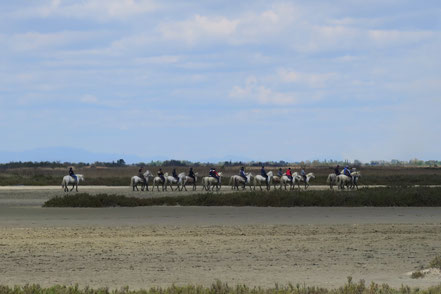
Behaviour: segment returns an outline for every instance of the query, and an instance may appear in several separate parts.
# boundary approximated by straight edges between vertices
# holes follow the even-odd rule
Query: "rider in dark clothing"
[[[283,173],[282,168],[279,168],[278,172],[278,176],[281,177],[283,176]]]
[[[265,178],[266,180],[267,185],[268,183],[268,176],[264,168],[264,166],[262,166],[261,171],[261,176]]]
[[[161,168],[160,168],[158,172],[157,173],[157,174],[161,179],[164,184],[165,182],[164,173],[163,172]]]
[[[219,184],[220,177],[215,168],[212,168],[209,173],[211,177],[214,177],[217,181]]]
[[[70,167],[69,170],[69,177],[70,175],[73,179],[74,178],[75,181],[77,181],[77,177],[74,172],[72,167]]]
[[[176,180],[178,180],[178,176],[175,168],[174,170],[173,168],[172,175]]]
[[[147,184],[147,180],[144,175],[143,172],[143,168],[141,167],[138,171],[138,177],[142,179],[145,184]]]
[[[193,183],[196,183],[195,175],[192,166],[189,171],[189,172],[188,176],[192,178],[193,179]]]
[[[337,176],[340,175],[341,171],[340,173],[340,167],[341,166],[337,165],[334,171]]]
[[[244,178],[245,182],[246,184],[247,182],[247,177],[244,170],[244,167],[241,167],[239,175],[243,178]]]

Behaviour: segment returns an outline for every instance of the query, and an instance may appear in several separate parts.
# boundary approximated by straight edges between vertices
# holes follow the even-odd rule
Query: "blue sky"
[[[139,1],[132,0],[48,1],[18,1],[0,1],[0,125],[3,134],[0,151],[17,152],[42,148],[74,147],[95,153],[133,155],[150,160],[156,157],[193,160],[238,158],[264,160],[358,159],[364,161],[379,159],[441,159],[441,5],[440,1],[354,1],[350,0],[322,1]]]

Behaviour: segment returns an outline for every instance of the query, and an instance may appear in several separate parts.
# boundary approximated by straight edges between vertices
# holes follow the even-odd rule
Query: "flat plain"
[[[420,287],[427,287],[441,283],[441,274],[433,272],[422,279],[412,279],[408,273],[426,267],[430,261],[441,252],[441,208],[393,208],[345,208],[307,207],[285,208],[225,207],[180,207],[92,208],[42,208],[41,204],[51,197],[63,194],[58,187],[1,187],[0,192],[0,283],[9,285],[35,283],[47,286],[58,284],[118,288],[124,285],[134,288],[191,284],[209,285],[217,279],[232,284],[243,284],[270,287],[276,284],[297,283],[327,287],[340,287],[350,275],[354,280],[363,279],[398,287],[402,284]],[[129,196],[156,197],[167,193],[131,192],[129,187],[82,187],[82,192],[124,194]]]

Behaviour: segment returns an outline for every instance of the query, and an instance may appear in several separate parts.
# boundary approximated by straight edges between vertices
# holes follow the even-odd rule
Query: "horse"
[[[351,174],[353,178],[352,185],[349,187],[352,189],[356,188],[358,191],[358,181],[361,176],[361,173],[358,171],[354,172],[351,173]]]
[[[333,186],[337,185],[337,175],[334,173],[330,173],[332,174],[329,174],[327,178],[326,183],[329,184],[331,190],[333,190]]]
[[[350,177],[344,174],[341,174],[337,176],[337,185],[339,189],[343,190],[345,187],[349,189],[351,184],[352,184],[352,177]]]
[[[76,192],[78,192],[78,185],[80,181],[84,181],[85,180],[83,175],[82,174],[78,174],[76,175],[77,179],[76,181],[73,177],[69,176],[71,175],[64,176],[62,181],[61,186],[63,188],[64,192],[68,192],[73,190],[75,188],[76,188]],[[72,184],[72,189],[70,189],[69,191],[68,185],[69,185]]]
[[[158,190],[159,192],[159,184],[163,185],[162,186],[162,191],[166,190],[165,189],[166,180],[168,176],[168,173],[165,173],[164,176],[165,181],[162,180],[161,177],[158,176],[154,177],[152,185],[153,187],[152,189],[154,190],[156,184],[157,191]]]
[[[131,179],[131,185],[134,192],[136,188],[137,191],[139,191],[138,187],[139,186],[137,185],[141,183],[141,191],[144,191],[144,188],[146,188],[146,191],[149,191],[148,184],[149,177],[153,177],[151,173],[148,170],[143,174],[146,179],[146,182],[144,182],[144,180],[138,176],[133,176]]]
[[[279,188],[281,189],[281,177],[277,176],[273,176],[272,178],[272,182],[274,186],[274,189],[277,189],[276,184],[279,184]]]
[[[184,189],[187,191],[186,186],[187,183],[191,183],[193,187],[193,191],[196,190],[196,185],[198,173],[196,171],[195,176],[195,182],[192,177],[186,176],[182,178],[181,186],[181,190]]]
[[[202,190],[211,191],[209,190],[213,191],[215,186],[216,186],[216,189],[219,190],[221,189],[221,184],[222,172],[220,172],[218,173],[219,177],[219,181],[218,182],[216,178],[210,176],[208,177],[203,177],[202,180],[202,186],[203,184]]]
[[[230,179],[229,184],[233,190],[236,189],[238,190],[239,188],[238,183],[243,184],[243,189],[245,189],[246,184],[244,178],[238,175],[234,175],[230,177]],[[250,188],[250,190],[252,189],[251,186],[251,181],[252,173],[246,173],[247,181],[248,184]]]
[[[270,190],[270,186],[273,176],[273,172],[271,171],[267,172],[268,180],[264,177],[260,175],[256,175],[254,178],[254,191],[256,187],[257,182],[259,184],[260,188],[261,191],[262,189],[262,182],[264,182],[266,186],[267,190]]]
[[[300,183],[303,182],[304,182],[305,186],[305,191],[309,186],[310,179],[315,179],[315,176],[313,172],[306,174],[306,181],[303,177],[303,176],[297,174],[299,173],[295,172],[293,175],[294,181],[294,187],[296,183],[298,187],[300,190]]]
[[[280,176],[280,188],[281,190],[283,185],[286,191],[287,189],[286,187],[288,183],[290,185],[290,189],[291,191],[294,187],[294,183],[295,179],[293,174],[293,180],[291,181],[285,173],[281,178]]]
[[[165,177],[166,181],[165,185],[165,189],[167,192],[167,185],[170,186],[171,190],[173,191],[172,183],[177,185],[177,190],[181,191],[180,190],[180,185],[182,184],[182,180],[185,176],[185,173],[183,172],[178,175],[178,179],[172,176],[169,176]]]

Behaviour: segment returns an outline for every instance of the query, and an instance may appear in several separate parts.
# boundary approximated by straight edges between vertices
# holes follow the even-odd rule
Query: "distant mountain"
[[[152,160],[163,160],[167,159],[163,157],[147,158],[143,158],[135,155],[127,154],[112,154],[91,152],[83,149],[67,147],[50,147],[46,148],[38,148],[20,152],[0,151],[0,163],[5,163],[15,161],[49,161],[72,162],[81,162],[92,163],[97,161],[108,162],[116,161],[119,159],[124,159],[126,163],[148,162]]]

